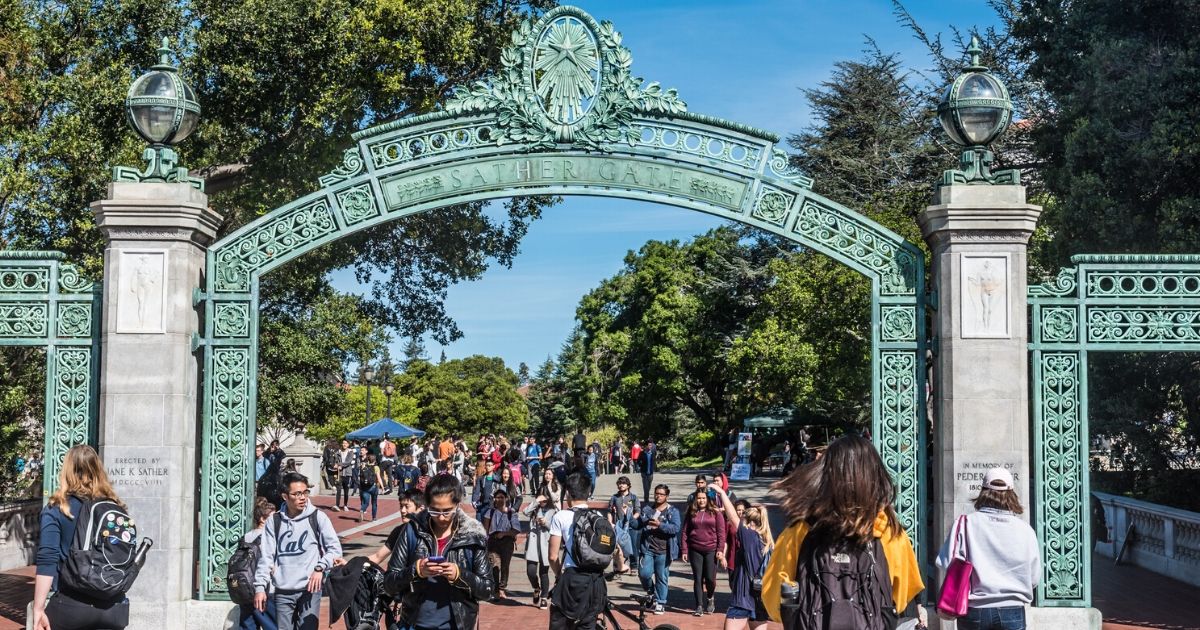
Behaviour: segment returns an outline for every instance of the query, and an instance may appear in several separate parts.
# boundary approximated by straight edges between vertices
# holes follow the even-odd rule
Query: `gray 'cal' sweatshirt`
[[[298,517],[292,518],[284,511],[279,513],[279,530],[275,530],[277,517],[273,515],[267,520],[261,539],[261,553],[255,575],[255,592],[267,592],[269,583],[273,580],[276,590],[296,591],[305,589],[311,573],[319,565],[325,570],[331,568],[334,560],[342,555],[342,548],[331,521],[324,513],[317,512],[316,507],[310,502]],[[312,529],[309,518],[316,511],[317,532]],[[319,552],[322,545],[325,551],[324,556]]]
[[[966,516],[966,556],[973,566],[969,608],[1020,606],[1033,602],[1033,589],[1038,583],[1041,571],[1039,547],[1034,530],[1019,517],[1010,512],[985,508]],[[942,546],[936,562],[938,567],[946,568],[954,556],[959,522],[957,518],[950,534]]]

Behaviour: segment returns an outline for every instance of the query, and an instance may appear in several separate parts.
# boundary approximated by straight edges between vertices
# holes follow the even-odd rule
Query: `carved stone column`
[[[1024,187],[1011,185],[944,185],[935,194],[934,203],[919,215],[923,234],[932,251],[932,281],[936,291],[934,402],[936,426],[934,452],[936,487],[934,530],[931,543],[939,545],[955,516],[973,509],[969,502],[978,494],[984,471],[993,466],[1005,466],[1013,473],[1021,500],[1028,506],[1030,442],[1029,427],[1026,276],[1028,243],[1042,209],[1026,203]]]
[[[198,361],[191,351],[192,335],[198,331],[198,315],[192,303],[192,290],[201,284],[207,244],[214,239],[221,217],[208,207],[206,194],[186,184],[113,182],[109,186],[107,199],[91,204],[99,225],[106,236],[99,421],[99,441],[102,456],[117,493],[128,503],[140,535],[152,538],[155,544],[131,593],[131,629],[187,628],[194,590],[197,475]]]

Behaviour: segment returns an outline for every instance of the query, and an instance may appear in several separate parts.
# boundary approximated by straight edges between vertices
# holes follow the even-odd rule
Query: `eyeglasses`
[[[426,511],[429,516],[434,517],[440,517],[444,518],[453,516],[456,513],[457,509],[443,510],[435,510],[426,508]]]
[[[287,497],[288,496],[295,498],[307,497],[311,495],[311,490],[303,490],[305,491],[287,493]]]

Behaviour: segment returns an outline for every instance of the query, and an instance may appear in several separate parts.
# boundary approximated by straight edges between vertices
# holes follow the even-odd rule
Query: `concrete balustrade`
[[[1103,508],[1107,530],[1107,541],[1098,542],[1096,548],[1099,554],[1113,558],[1124,549],[1121,561],[1200,587],[1200,513],[1188,511],[1106,493],[1093,492]]]

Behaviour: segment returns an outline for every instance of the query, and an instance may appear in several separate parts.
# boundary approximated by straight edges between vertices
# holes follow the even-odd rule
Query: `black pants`
[[[549,565],[533,561],[527,561],[527,576],[533,588],[540,598],[548,598],[550,594],[551,588],[549,574]]]
[[[335,497],[335,506],[344,507],[348,506],[351,488],[352,477],[347,475],[339,477]]]
[[[692,569],[694,593],[697,608],[705,607],[707,597],[712,597],[715,591],[716,583],[716,569],[715,550],[708,551],[688,550],[688,558]]]
[[[129,603],[127,598],[118,603],[101,606],[93,605],[76,600],[57,592],[50,599],[46,606],[45,612],[53,630],[122,630],[129,624]]]
[[[653,487],[653,474],[642,474],[641,476],[644,494],[644,504],[650,504],[651,491]]]

